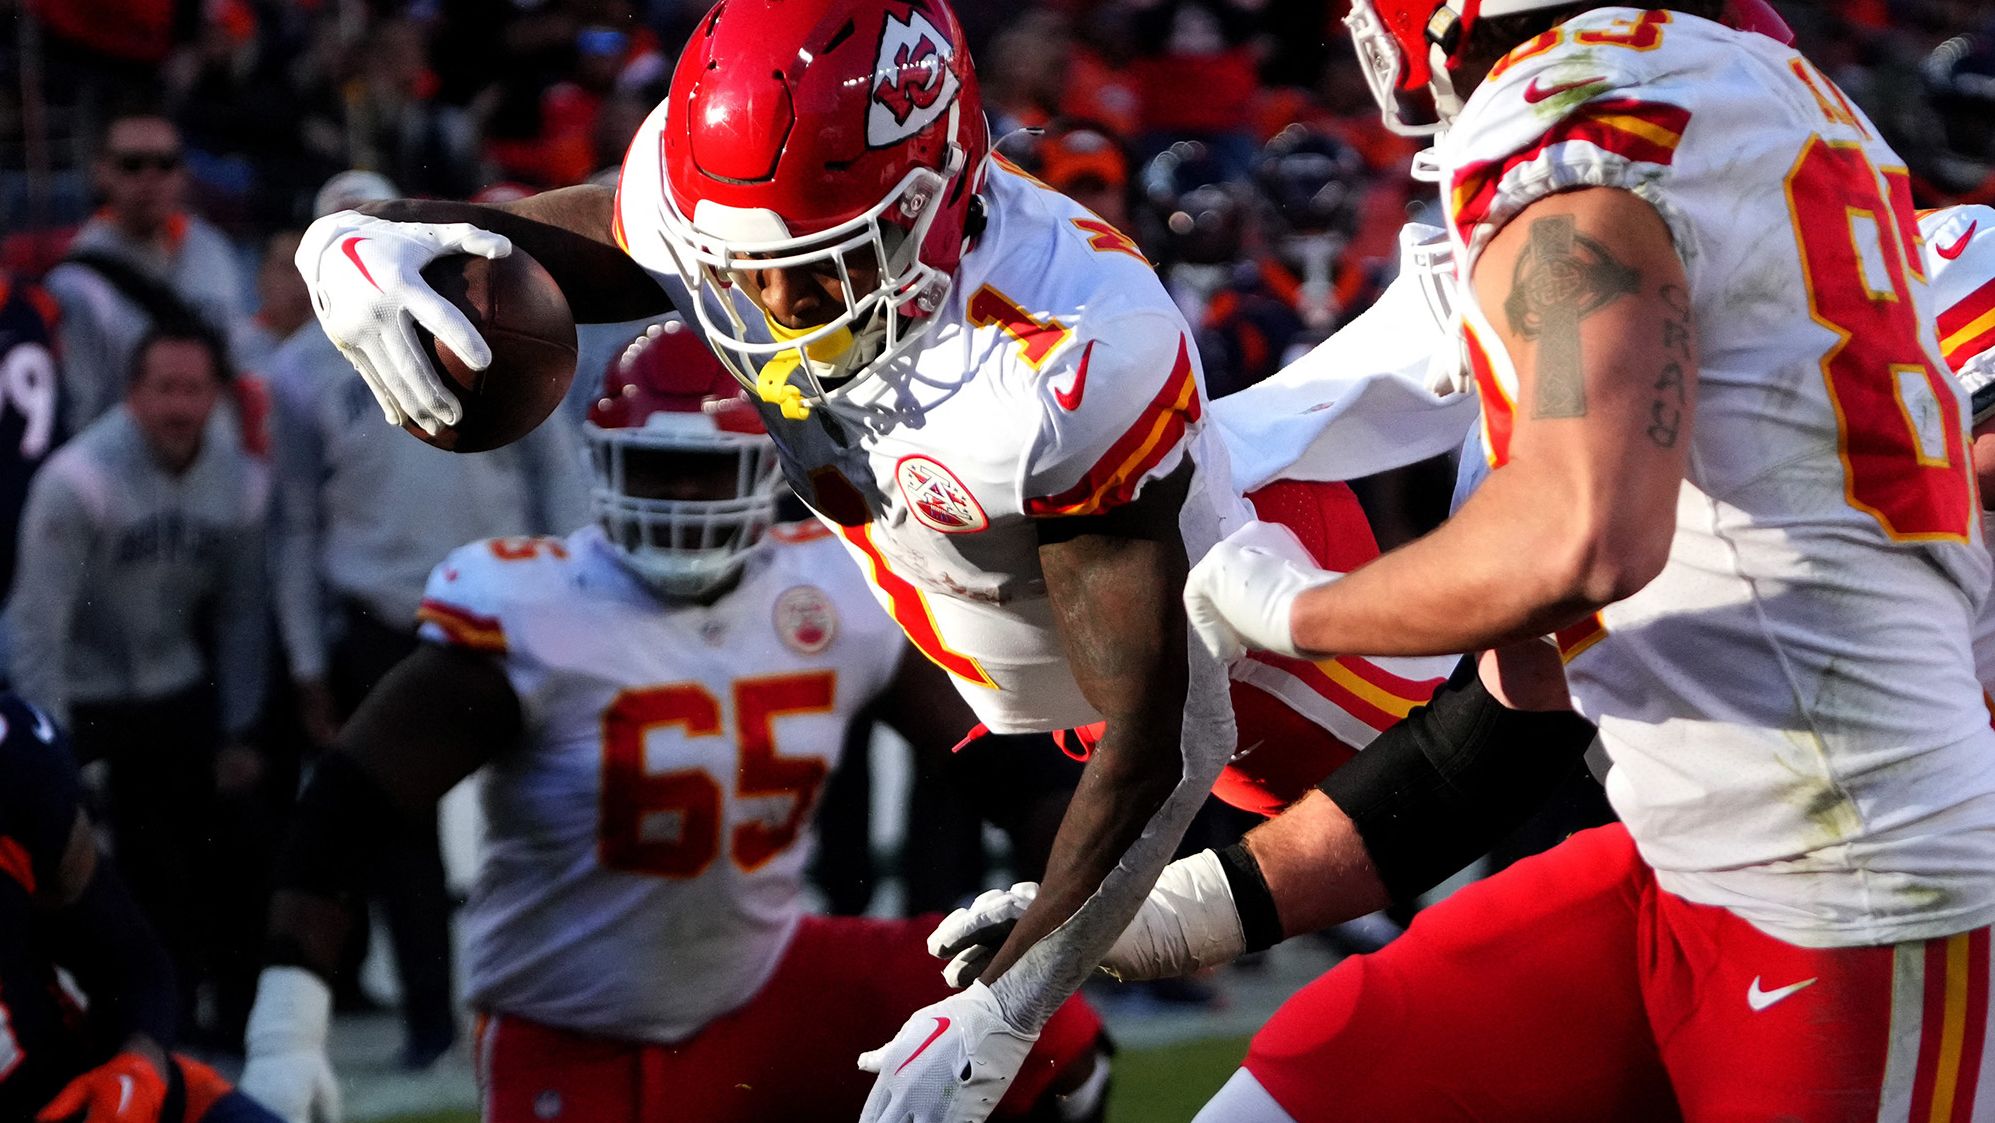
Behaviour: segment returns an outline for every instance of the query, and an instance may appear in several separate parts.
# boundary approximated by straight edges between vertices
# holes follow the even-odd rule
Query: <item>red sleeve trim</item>
[[[1937,321],[1941,347],[1946,360],[1956,371],[1967,361],[1995,346],[1995,280],[1991,280],[1943,312]]]
[[[1129,428],[1072,488],[1050,497],[1026,499],[1025,513],[1036,518],[1092,515],[1130,502],[1145,478],[1178,446],[1191,425],[1199,420],[1202,409],[1187,340],[1181,335],[1178,356],[1163,388]]]
[[[12,837],[0,836],[0,874],[11,878],[17,882],[32,896],[36,892],[37,882],[30,856],[24,846]]]
[[[1454,175],[1450,195],[1456,231],[1467,243],[1475,229],[1487,216],[1505,176],[1513,169],[1534,160],[1557,144],[1579,141],[1637,162],[1669,166],[1691,118],[1690,112],[1677,106],[1628,98],[1609,98],[1586,103],[1551,128],[1534,143],[1503,158],[1466,165]]]
[[[1478,387],[1486,451],[1492,468],[1500,468],[1508,461],[1512,429],[1514,424],[1514,404],[1496,377],[1488,355],[1475,330],[1465,323],[1464,328],[1465,348],[1473,377]]]
[[[502,626],[496,618],[475,613],[438,600],[426,598],[420,604],[417,617],[420,622],[434,625],[443,632],[446,639],[450,644],[474,650],[503,653],[507,646]]]

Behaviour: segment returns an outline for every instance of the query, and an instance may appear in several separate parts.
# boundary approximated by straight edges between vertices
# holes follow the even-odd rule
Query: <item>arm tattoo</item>
[[[1653,386],[1655,393],[1646,434],[1655,446],[1661,449],[1673,449],[1679,436],[1686,402],[1686,392],[1683,363],[1694,361],[1692,318],[1688,295],[1679,285],[1665,285],[1659,294],[1670,315],[1662,323],[1662,340],[1666,356],[1665,363]]]
[[[1516,265],[1512,290],[1504,305],[1511,329],[1524,339],[1537,341],[1537,382],[1533,413],[1534,418],[1572,418],[1586,415],[1586,403],[1579,329],[1580,321],[1624,295],[1640,291],[1640,271],[1617,260],[1603,244],[1576,231],[1572,216],[1556,215],[1531,222],[1528,245]]]

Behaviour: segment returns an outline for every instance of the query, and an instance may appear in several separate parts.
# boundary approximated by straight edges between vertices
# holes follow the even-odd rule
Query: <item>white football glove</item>
[[[313,306],[327,335],[365,379],[391,424],[412,422],[433,435],[462,419],[460,405],[430,361],[416,330],[419,324],[474,369],[483,369],[491,362],[491,350],[466,317],[425,282],[419,270],[438,257],[462,252],[495,259],[511,253],[511,243],[504,237],[464,223],[432,224],[394,222],[348,210],[321,217],[305,231],[294,260],[311,294]]]
[[[266,967],[261,974],[245,1037],[246,1064],[236,1087],[289,1123],[339,1123],[341,1116],[340,1094],[327,1054],[327,1038],[332,1000],[330,989],[312,972],[300,967]]]
[[[889,1042],[858,1057],[858,1068],[879,1075],[862,1111],[860,1123],[981,1123],[1001,1100],[1039,1035],[1021,1031],[1009,1025],[993,993],[980,982],[914,1013]]]
[[[1230,888],[1216,854],[1208,850],[1168,865],[1132,920],[1099,965],[1101,971],[1122,982],[1182,976],[1231,961],[1245,951],[1244,932]],[[1035,898],[1039,885],[1029,882],[983,893],[967,907],[954,911],[940,923],[928,939],[929,953],[949,961],[942,972],[951,986],[961,987],[977,977],[1007,937],[1013,925]]]
[[[1222,539],[1190,572],[1183,595],[1189,620],[1208,650],[1222,662],[1229,663],[1241,657],[1249,646],[1293,657],[1302,657],[1293,640],[1291,620],[1295,599],[1308,589],[1330,583],[1342,575],[1319,569],[1310,554],[1287,527],[1252,520]]]

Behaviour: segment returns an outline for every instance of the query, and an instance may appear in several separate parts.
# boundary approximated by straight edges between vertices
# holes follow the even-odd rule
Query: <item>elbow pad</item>
[[[1383,884],[1394,900],[1410,900],[1454,874],[1527,819],[1563,778],[1579,765],[1597,730],[1590,722],[1570,711],[1523,711],[1506,708],[1484,686],[1471,655],[1429,702],[1380,735],[1352,761],[1339,769],[1319,786],[1354,822]]]

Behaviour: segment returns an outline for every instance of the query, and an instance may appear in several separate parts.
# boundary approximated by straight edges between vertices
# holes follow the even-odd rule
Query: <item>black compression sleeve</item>
[[[366,892],[374,859],[384,842],[403,829],[401,817],[381,784],[345,752],[333,751],[321,757],[300,799],[291,829],[277,861],[275,887],[346,902]]]
[[[135,1033],[144,1033],[170,1051],[179,1025],[177,992],[173,967],[162,945],[124,886],[108,856],[100,855],[90,881],[77,899],[50,915],[49,924],[56,960],[72,974],[89,999],[90,1023],[106,1042],[116,1045]]]
[[[1505,708],[1483,685],[1471,655],[1427,705],[1415,709],[1320,786],[1354,822],[1384,885],[1394,900],[1409,900],[1451,876],[1528,818],[1553,788],[1577,766],[1596,733],[1591,723],[1569,711],[1522,711]]]

